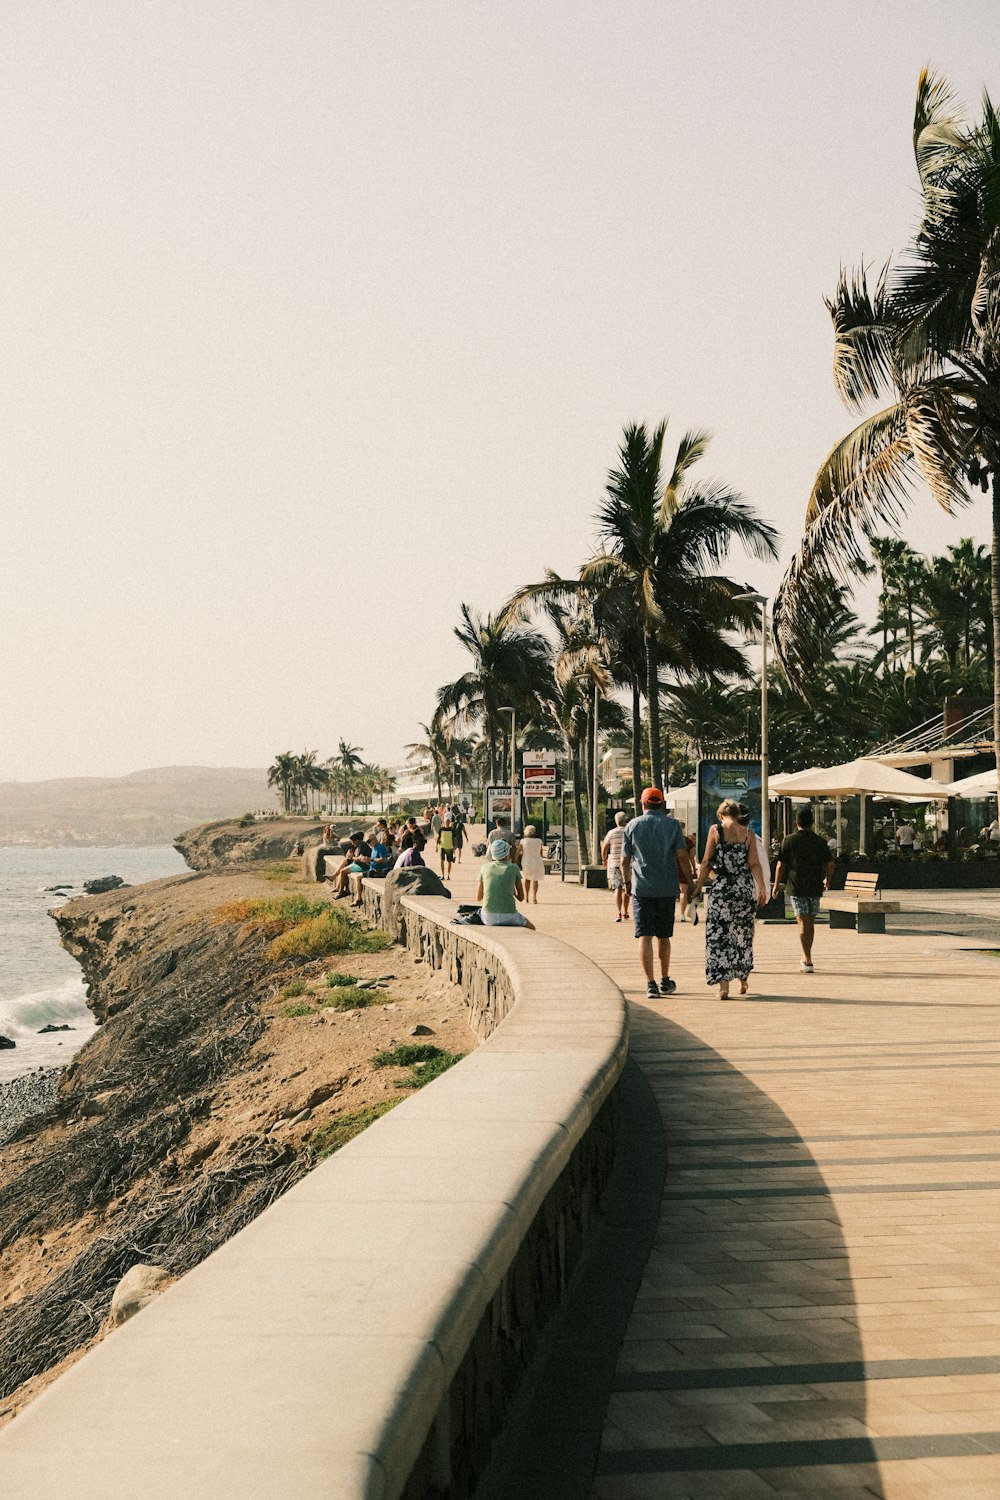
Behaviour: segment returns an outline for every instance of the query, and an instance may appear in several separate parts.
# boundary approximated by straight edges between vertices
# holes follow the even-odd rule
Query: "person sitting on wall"
[[[419,832],[407,829],[402,835],[400,842],[400,848],[393,861],[392,869],[408,868],[414,865],[425,865],[421,852],[424,842]]]
[[[353,898],[351,903],[354,908],[362,906],[362,882],[364,878],[383,878],[388,872],[391,862],[391,851],[388,844],[379,839],[372,845],[366,871],[351,871],[349,878]]]
[[[350,835],[350,848],[344,859],[333,875],[328,877],[334,884],[334,899],[341,899],[349,894],[349,884],[351,875],[361,875],[366,874],[371,853],[371,847],[364,839],[361,830],[355,830]]]
[[[494,838],[490,844],[490,857],[481,869],[476,898],[481,903],[480,914],[483,926],[520,926],[534,930],[533,924],[516,909],[516,901],[523,901],[525,895],[520,868],[511,861],[511,847],[507,840]]]

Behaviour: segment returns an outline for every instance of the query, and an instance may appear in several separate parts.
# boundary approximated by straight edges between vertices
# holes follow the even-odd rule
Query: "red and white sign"
[[[539,751],[525,751],[522,760],[522,779],[525,798],[539,798],[554,797],[556,793],[556,763],[552,751],[541,750]]]

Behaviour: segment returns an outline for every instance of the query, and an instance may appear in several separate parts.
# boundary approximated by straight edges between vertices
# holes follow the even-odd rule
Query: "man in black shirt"
[[[828,889],[834,868],[827,842],[813,831],[814,818],[811,808],[805,807],[797,813],[797,831],[784,840],[781,846],[774,877],[773,896],[777,897],[787,881],[798,926],[803,955],[800,966],[803,972],[813,973],[812,952],[816,917],[819,913],[822,894]]]

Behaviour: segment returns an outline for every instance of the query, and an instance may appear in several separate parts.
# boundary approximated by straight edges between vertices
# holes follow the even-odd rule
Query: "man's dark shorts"
[[[675,897],[643,897],[633,896],[633,907],[636,938],[647,937],[662,939],[671,939],[674,929]]]

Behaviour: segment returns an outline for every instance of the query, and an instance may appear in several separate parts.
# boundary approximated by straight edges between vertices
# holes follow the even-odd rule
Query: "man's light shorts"
[[[621,866],[609,864],[607,868],[608,888],[613,891],[624,889],[624,881]]]
[[[803,917],[814,917],[820,914],[821,908],[821,897],[801,897],[793,895],[791,899],[793,910],[796,916]]]

